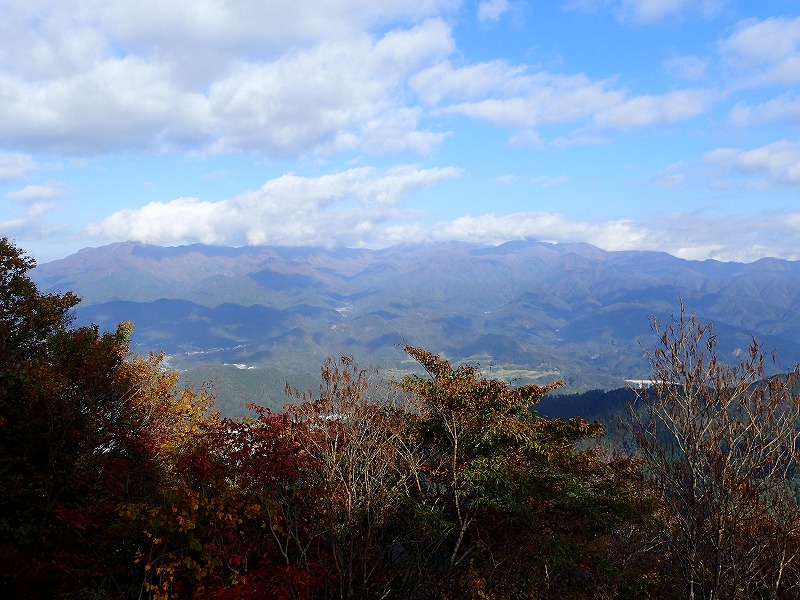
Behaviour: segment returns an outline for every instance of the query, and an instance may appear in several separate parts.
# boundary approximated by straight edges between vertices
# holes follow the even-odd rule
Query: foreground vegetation
[[[129,353],[130,323],[111,333],[71,325],[70,310],[79,300],[71,294],[41,294],[26,274],[35,264],[6,239],[0,240],[0,596],[26,598],[623,598],[800,598],[800,521],[794,483],[798,458],[798,403],[790,393],[793,375],[761,382],[763,359],[756,344],[738,369],[716,363],[713,331],[683,313],[660,331],[663,343],[651,353],[656,386],[632,407],[629,423],[637,454],[601,450],[602,425],[579,419],[547,419],[531,410],[542,396],[560,385],[511,387],[502,381],[483,378],[475,366],[454,366],[425,349],[405,347],[425,372],[387,387],[375,385],[378,374],[361,368],[348,356],[324,363],[319,393],[287,389],[292,403],[280,414],[253,405],[250,418],[222,419],[203,390],[178,388],[178,374],[161,368],[160,357]]]

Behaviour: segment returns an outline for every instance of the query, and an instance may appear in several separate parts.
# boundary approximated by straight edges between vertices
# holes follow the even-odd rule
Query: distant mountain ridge
[[[377,250],[263,247],[230,248],[195,245],[167,248],[127,242],[82,250],[64,259],[39,265],[31,275],[43,290],[72,290],[84,299],[76,312],[79,321],[111,329],[121,320],[134,320],[137,347],[165,351],[180,369],[199,364],[247,364],[300,373],[314,373],[326,356],[352,352],[360,362],[391,370],[410,366],[399,346],[404,342],[425,347],[452,360],[478,362],[496,375],[522,382],[565,379],[573,391],[620,388],[624,379],[647,378],[648,368],[643,349],[655,343],[648,321],[653,315],[664,321],[683,298],[688,309],[715,323],[723,359],[734,363],[754,335],[780,356],[783,366],[800,360],[800,263],[767,258],[751,264],[683,260],[661,252],[609,252],[587,244],[552,244],[527,239],[496,246],[462,243],[397,246]]]

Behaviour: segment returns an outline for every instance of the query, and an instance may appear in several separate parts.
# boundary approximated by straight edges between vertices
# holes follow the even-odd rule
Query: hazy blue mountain
[[[44,290],[72,290],[84,298],[76,313],[79,321],[111,329],[121,320],[134,320],[137,349],[166,351],[171,365],[183,369],[226,363],[298,373],[314,373],[327,355],[354,354],[360,362],[399,372],[412,366],[399,347],[403,342],[423,346],[454,360],[478,362],[496,376],[540,383],[563,377],[573,391],[620,388],[624,379],[647,378],[648,370],[643,349],[655,344],[649,320],[653,315],[665,320],[682,298],[689,309],[716,324],[723,359],[735,362],[754,334],[787,365],[800,360],[800,262],[767,259],[748,264],[684,260],[657,252],[607,252],[587,244],[549,244],[527,239],[494,247],[467,243],[398,246],[377,250],[261,247],[225,248],[196,245],[166,248],[129,243],[87,249],[36,268],[32,276]]]

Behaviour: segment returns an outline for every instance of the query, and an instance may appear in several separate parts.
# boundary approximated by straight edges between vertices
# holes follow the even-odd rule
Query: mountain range
[[[565,379],[569,391],[619,388],[626,379],[648,379],[649,369],[645,351],[656,344],[650,319],[670,320],[682,299],[688,310],[715,324],[721,359],[735,364],[754,336],[780,357],[776,371],[800,361],[800,262],[771,259],[748,263],[684,260],[661,252],[609,252],[587,244],[554,244],[525,239],[496,246],[462,243],[396,246],[380,249],[179,246],[161,247],[128,242],[84,249],[66,258],[39,265],[31,274],[42,291],[73,291],[84,299],[75,311],[78,324],[94,323],[108,331],[125,319],[135,322],[134,345],[138,352],[164,351],[169,366],[185,371],[190,380],[211,376],[226,403],[267,397],[275,405],[282,392],[264,388],[263,381],[280,381],[285,374],[305,385],[327,357],[350,353],[363,365],[375,365],[390,376],[415,368],[401,344],[420,345],[453,361],[478,363],[488,375],[523,383]]]

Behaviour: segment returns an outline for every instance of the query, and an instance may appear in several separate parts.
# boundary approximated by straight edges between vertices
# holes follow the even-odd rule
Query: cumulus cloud
[[[740,22],[735,33],[719,43],[720,52],[732,71],[737,74],[737,86],[778,85],[794,85],[800,82],[800,17],[773,17],[762,20],[750,19]]]
[[[90,223],[88,227],[89,234],[115,240],[131,240],[154,244],[164,244],[199,241],[210,244],[225,244],[224,233],[217,230],[217,226],[222,224],[217,219],[224,217],[224,206],[218,203],[203,202],[196,198],[187,198],[183,197],[165,203],[159,202],[152,202],[139,209],[123,209],[98,222]]]
[[[792,141],[779,141],[751,150],[745,150],[737,148],[722,148],[708,152],[703,156],[706,162],[717,167],[724,173],[730,173],[746,177],[756,176],[756,179],[749,179],[749,185],[759,188],[783,185],[800,185],[800,142]]]
[[[451,132],[437,132],[419,129],[418,125],[422,110],[411,108],[406,108],[383,114],[365,123],[362,128],[360,142],[362,147],[367,151],[373,154],[389,154],[408,151],[423,155],[428,154],[436,148],[447,138],[451,136]]]
[[[207,77],[216,78],[227,69],[232,60],[267,60],[330,40],[345,40],[377,27],[413,24],[432,16],[446,14],[457,6],[456,0],[399,0],[388,3],[378,3],[367,0],[337,0],[321,3],[293,2],[289,0],[220,2],[216,0],[173,0],[167,3],[156,0],[88,2],[80,0],[65,0],[55,3],[44,0],[31,0],[7,7],[0,29],[4,36],[4,47],[0,62],[16,66],[16,71],[31,77],[46,77],[80,71],[99,59],[131,55],[151,57],[153,61],[177,66],[174,76],[191,85],[208,83]]]
[[[554,242],[587,242],[607,250],[661,250],[683,258],[752,261],[767,255],[800,260],[795,241],[800,234],[800,214],[727,215],[705,211],[662,213],[638,219],[622,218],[597,221],[541,211],[474,214],[426,224],[401,207],[408,194],[458,176],[457,169],[422,169],[411,165],[380,170],[372,167],[360,167],[317,177],[305,177],[289,173],[266,182],[262,187],[216,203],[193,198],[180,198],[167,202],[153,202],[137,210],[122,210],[90,225],[89,234],[111,240],[133,240],[162,245],[197,242],[228,245],[259,245],[382,246],[390,244],[459,240],[495,244],[517,239],[532,238]],[[681,183],[683,163],[677,163],[664,171],[655,183],[667,186]],[[721,149],[717,155],[705,157],[708,162],[723,161],[752,165],[759,161]],[[792,156],[800,155],[800,147],[768,148],[764,153],[776,156],[783,150],[783,164],[788,166]],[[541,176],[529,181],[535,185],[554,185],[563,181],[561,177]],[[500,184],[511,183],[519,178],[507,176],[495,181]]]
[[[796,244],[792,242],[800,233],[800,213],[765,213],[745,215],[729,215],[707,212],[685,212],[657,216],[642,222],[652,238],[643,249],[658,249],[682,258],[697,260],[714,259],[726,261],[750,262],[765,257],[778,257],[790,260],[800,259]]]
[[[503,127],[526,128],[585,119],[599,110],[615,106],[624,98],[623,93],[610,88],[609,82],[592,80],[582,74],[572,75],[553,74],[546,72],[529,72],[527,67],[498,60],[458,68],[447,62],[440,63],[412,78],[411,83],[416,92],[428,103],[441,105],[440,112],[447,114],[457,114],[489,122]]]
[[[36,238],[51,234],[61,228],[54,228],[46,225],[42,218],[56,207],[55,200],[63,194],[63,186],[59,183],[50,183],[48,184],[35,184],[27,185],[18,190],[5,194],[8,200],[21,206],[12,212],[17,213],[9,218],[0,221],[0,227],[14,231],[16,236],[26,236]]]
[[[444,101],[480,99],[495,91],[508,95],[518,92],[524,85],[521,78],[526,77],[526,66],[514,65],[504,60],[494,60],[458,67],[448,60],[444,60],[410,77],[410,85],[422,100],[429,106],[434,106]]]
[[[344,150],[363,142],[372,149],[382,151],[412,149],[426,151],[444,139],[442,134],[417,131],[419,112],[396,103],[397,92],[411,73],[450,52],[454,46],[448,26],[439,20],[432,20],[410,30],[389,32],[377,42],[366,36],[343,43],[330,43],[268,63],[254,63],[241,66],[236,72],[212,84],[208,98],[212,118],[220,124],[221,134],[214,148],[219,151],[241,149],[264,150],[273,155],[290,156],[312,149]]]
[[[75,0],[53,3],[38,0],[14,8],[0,24],[6,42],[0,56],[0,138],[15,147],[74,155],[92,155],[128,149],[217,153],[254,153],[283,159],[361,150],[373,154],[432,152],[450,135],[449,131],[425,129],[430,117],[458,115],[511,129],[513,144],[536,144],[542,127],[565,124],[625,129],[692,118],[710,107],[710,93],[699,89],[679,90],[660,95],[636,96],[612,79],[593,79],[581,73],[553,73],[501,60],[454,65],[460,57],[447,16],[460,5],[456,0],[429,0],[377,3],[364,0],[338,0],[317,5],[279,0],[274,2],[197,0],[86,3]],[[623,0],[603,3],[643,21],[695,8],[696,0]],[[476,9],[479,20],[500,20],[514,5],[507,0],[482,0]],[[702,69],[699,59],[675,59],[670,68],[695,81]],[[731,37],[730,48],[747,46]],[[715,2],[705,0],[699,4],[707,11]]]
[[[743,102],[739,102],[732,108],[729,116],[732,123],[740,127],[749,127],[771,121],[783,121],[791,123],[800,123],[800,96],[793,92],[788,92],[766,102],[754,104]]]
[[[663,213],[639,220],[631,219],[618,219],[601,222],[568,218],[561,214],[542,212],[524,212],[502,215],[491,213],[473,216],[465,216],[426,227],[417,224],[392,226],[386,231],[394,243],[458,240],[492,244],[527,238],[559,243],[587,242],[609,251],[642,250],[663,251],[685,259],[751,262],[767,256],[796,260],[800,259],[800,254],[794,242],[800,234],[800,213],[785,215],[770,214],[733,216],[696,211],[690,212]]]
[[[599,223],[587,221],[569,219],[560,214],[541,212],[520,212],[506,215],[491,213],[474,216],[463,216],[449,222],[440,222],[430,229],[427,236],[430,241],[461,240],[476,241],[497,244],[514,239],[535,238],[540,240],[557,242],[580,241],[591,243],[608,250],[626,249],[640,241],[647,233],[630,220],[622,219]],[[393,234],[401,235],[398,228]]]
[[[114,240],[133,240],[156,244],[199,242],[210,244],[245,245],[275,244],[288,245],[356,246],[375,242],[371,236],[378,235],[383,224],[394,215],[394,208],[410,193],[457,176],[459,170],[452,168],[422,169],[412,166],[400,166],[381,171],[371,167],[361,167],[313,178],[287,174],[267,182],[259,189],[246,192],[228,200],[209,202],[193,198],[180,198],[167,202],[153,202],[139,209],[125,209],[90,225],[88,230],[91,235]]]
[[[483,0],[478,6],[478,21],[499,21],[504,14],[509,10],[509,4],[508,0]]]
[[[496,244],[516,239],[533,238],[555,242],[588,242],[608,250],[661,250],[685,258],[751,261],[768,255],[799,259],[785,251],[796,246],[793,241],[800,235],[800,212],[792,218],[770,215],[736,217],[702,212],[662,214],[643,219],[616,219],[601,221],[569,218],[558,213],[538,212],[492,213],[468,215],[427,225],[404,218],[397,209],[408,194],[458,175],[455,169],[422,169],[406,166],[385,170],[363,167],[317,177],[302,177],[291,173],[266,182],[262,187],[221,202],[208,202],[193,198],[181,198],[168,202],[155,202],[137,210],[123,210],[91,225],[89,233],[109,239],[129,239],[158,244],[170,244],[196,242],[239,245],[251,244],[352,246],[458,240]],[[556,177],[534,178],[533,184],[546,185],[562,181]],[[514,178],[503,178],[497,182],[506,184]]]
[[[281,1],[228,3],[178,0],[166,4],[149,1],[133,3],[113,0],[102,4],[67,2],[16,8],[0,26],[6,42],[0,56],[0,138],[17,147],[71,154],[95,154],[129,148],[168,150],[178,148],[214,152],[252,151],[272,156],[291,157],[362,147],[372,152],[428,151],[448,134],[419,129],[419,113],[403,92],[408,77],[454,51],[450,27],[440,18],[426,18],[449,11],[450,0],[390,3],[386,6],[359,0],[344,0],[317,6]]]
[[[435,112],[465,116],[517,131],[511,138],[517,143],[540,142],[537,128],[559,124],[586,122],[600,129],[626,130],[691,119],[707,112],[718,99],[718,94],[709,89],[695,88],[673,91],[660,95],[633,95],[617,86],[614,80],[594,80],[583,74],[563,75],[544,71],[532,72],[524,65],[514,65],[502,60],[498,60],[457,67],[446,60],[412,77],[411,86]],[[588,136],[596,142],[597,136]]]
[[[51,200],[60,196],[63,194],[63,186],[60,184],[32,184],[24,187],[17,191],[8,193],[7,198],[12,201],[30,204],[47,200]]]
[[[660,188],[668,188],[675,187],[684,183],[686,179],[683,169],[686,165],[682,162],[671,165],[663,170],[650,179],[650,183],[654,186]]]
[[[325,165],[337,152],[361,165],[361,154],[432,153],[452,134],[448,129],[468,119],[507,129],[510,144],[557,149],[610,142],[616,133],[697,119],[748,86],[800,84],[800,16],[742,20],[709,57],[676,55],[661,64],[675,87],[659,91],[649,73],[587,74],[501,60],[468,61],[471,48],[457,48],[453,27],[463,16],[459,0],[333,0],[320,3],[250,0],[150,0],[62,1],[30,0],[8,6],[0,25],[0,140],[4,148],[88,156],[132,150],[213,154],[306,160],[305,164]],[[90,225],[90,233],[104,239],[134,239],[154,243],[381,245],[395,241],[462,239],[499,242],[523,236],[562,241],[588,241],[610,249],[661,248],[688,257],[734,255],[720,231],[734,232],[743,222],[699,215],[664,217],[662,223],[611,219],[598,224],[547,213],[469,215],[426,227],[401,206],[406,195],[458,175],[457,170],[402,166],[391,169],[355,168],[317,177],[288,174],[266,182],[262,187],[219,202],[185,196],[115,213]],[[723,179],[753,187],[792,186],[800,183],[800,143],[784,140],[753,149],[717,148],[702,157]],[[0,151],[0,181],[15,213],[0,225],[19,230],[40,222],[64,190],[52,183],[26,184],[25,178],[40,167],[28,153]],[[609,11],[624,23],[647,27],[661,20],[717,15],[725,0],[570,0],[568,8]],[[777,96],[733,97],[728,121],[744,128],[771,121],[800,122],[800,100],[794,91]],[[462,9],[484,23],[494,23],[521,6],[511,0],[481,0]],[[690,183],[694,163],[678,162],[645,182],[663,188]],[[516,181],[545,188],[568,182],[566,176],[532,176],[496,178],[501,186]],[[755,225],[752,239],[731,235],[738,243],[768,249]],[[732,83],[727,91],[714,91],[715,78],[727,76]],[[782,241],[798,233],[785,220]],[[675,38],[677,52],[695,52]],[[590,61],[592,70],[609,63]],[[528,56],[545,56],[532,47]]]
[[[378,3],[368,0],[343,0],[320,3],[309,3],[280,0],[265,2],[258,0],[244,0],[234,3],[223,3],[212,0],[174,0],[168,3],[150,0],[134,3],[123,0],[112,0],[103,3],[97,15],[116,37],[129,44],[154,49],[161,47],[184,47],[197,54],[210,45],[222,52],[248,53],[252,55],[269,55],[283,50],[334,38],[347,39],[352,35],[382,24],[396,22],[413,22],[453,9],[457,4],[452,0],[399,0],[392,2]]]
[[[607,128],[621,130],[626,130],[666,123],[673,123],[696,117],[706,112],[716,99],[716,95],[709,90],[701,89],[687,89],[668,93],[661,95],[646,95],[630,98],[608,109],[599,111],[594,118],[594,124],[601,128]]]
[[[699,81],[705,78],[707,74],[709,63],[708,59],[703,58],[696,56],[675,56],[665,61],[663,66],[667,73],[671,76],[677,79],[687,81]]]
[[[14,180],[25,176],[34,170],[36,166],[35,162],[31,156],[26,154],[13,152],[8,152],[4,153],[0,153],[0,184],[4,184]]]
[[[52,150],[67,154],[94,153],[122,148],[160,146],[166,144],[201,143],[206,136],[210,116],[202,94],[179,90],[171,81],[166,68],[135,57],[128,57],[120,60],[111,59],[99,62],[82,72],[46,81],[25,81],[14,75],[0,73],[0,138],[13,141],[17,146]]]

